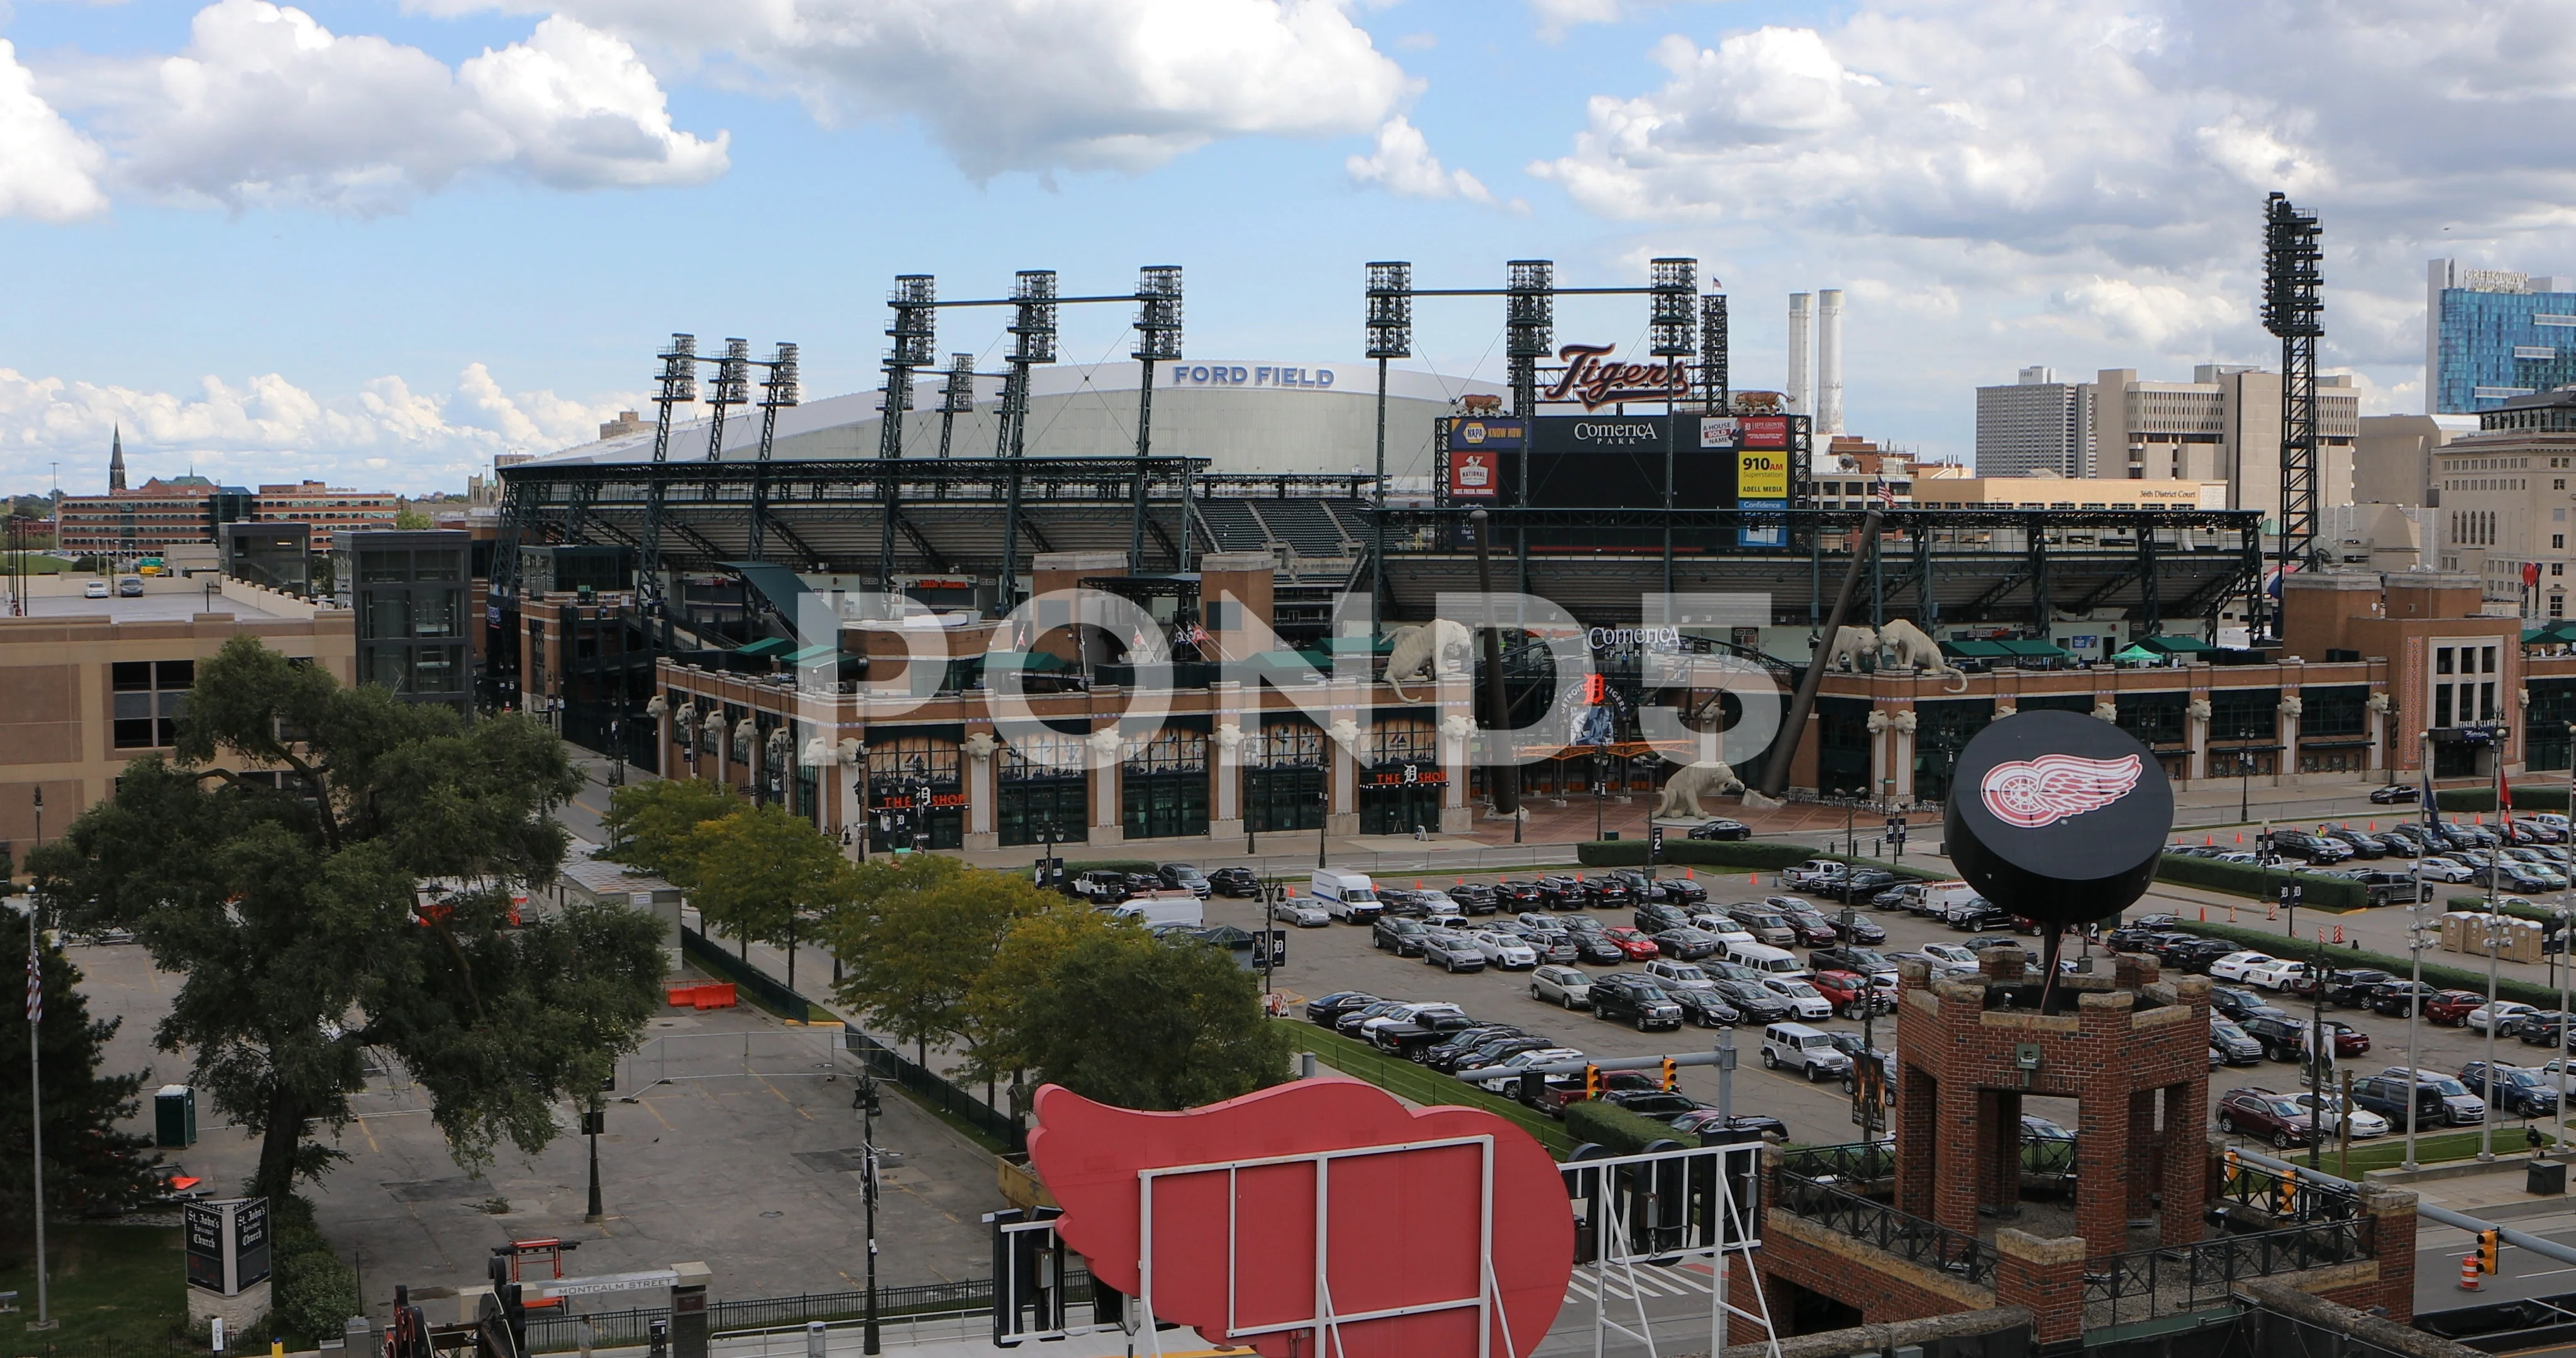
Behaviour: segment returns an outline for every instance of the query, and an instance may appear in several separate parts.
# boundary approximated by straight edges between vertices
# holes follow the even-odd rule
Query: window
[[[2454,649],[2449,647],[2440,647],[2435,649],[2435,673],[2442,675],[2452,674],[2454,670]]]
[[[2565,534],[2552,534],[2551,545],[2554,550],[2563,550],[2565,546]]]
[[[121,749],[165,748],[175,745],[175,726],[193,682],[193,660],[113,662],[111,670],[113,748]]]

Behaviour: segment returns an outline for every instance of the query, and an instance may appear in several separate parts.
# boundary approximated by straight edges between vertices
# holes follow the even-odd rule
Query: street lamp
[[[881,1101],[874,1074],[872,1053],[863,1053],[863,1074],[854,1095],[854,1104],[863,1114],[863,1157],[862,1178],[866,1236],[866,1298],[863,1337],[863,1354],[874,1355],[880,1352],[879,1304],[876,1274],[877,1243],[876,1216],[879,1188],[878,1152],[873,1143],[873,1120],[881,1111]]]
[[[2240,823],[2250,819],[2250,775],[2255,763],[2253,751],[2241,747],[2235,752],[2240,781]],[[2238,738],[2242,740],[2248,738],[2240,731]]]
[[[1326,781],[1319,789],[1316,795],[1319,808],[1317,869],[1327,867],[1327,845],[1330,799],[1330,770],[1328,765],[1325,774]]]
[[[1606,797],[1606,762],[1603,754],[1597,746],[1590,760],[1592,773],[1591,788],[1596,807],[1596,841],[1602,840],[1604,833],[1604,804]]]

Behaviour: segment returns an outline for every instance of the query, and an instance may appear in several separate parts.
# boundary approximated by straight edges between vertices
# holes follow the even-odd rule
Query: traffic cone
[[[2368,832],[2376,834],[2376,824],[2374,819],[2368,823]]]
[[[2345,942],[2343,927],[2339,923],[2334,927],[2332,942],[2338,946]]]
[[[1695,869],[1686,867],[1686,880],[1695,880]]]
[[[2461,1262],[2461,1272],[2458,1284],[2460,1290],[2474,1292],[2482,1290],[2482,1278],[2476,1255],[2464,1255]]]
[[[2241,845],[2245,842],[2241,829],[2235,834],[2235,840],[2236,844]]]
[[[2233,924],[2237,923],[2236,912],[2236,907],[2231,904],[2228,908],[2228,923]]]
[[[2214,835],[2205,833],[2204,842],[2204,846],[2214,846]]]
[[[1748,884],[1758,887],[1760,884],[1758,874],[1748,874]]]
[[[2207,923],[2207,915],[2206,906],[2199,907],[2198,918],[2199,922]]]
[[[2276,922],[2278,918],[2277,907],[2277,902],[2267,905],[2267,922]]]

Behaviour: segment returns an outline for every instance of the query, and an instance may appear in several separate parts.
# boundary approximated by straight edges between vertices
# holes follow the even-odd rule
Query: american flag
[[[1875,493],[1882,506],[1888,508],[1893,508],[1895,504],[1895,494],[1892,483],[1885,480],[1880,480],[1875,483]]]

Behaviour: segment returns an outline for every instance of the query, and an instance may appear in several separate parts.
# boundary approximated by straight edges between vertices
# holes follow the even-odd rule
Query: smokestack
[[[1818,312],[1816,374],[1817,392],[1814,428],[1819,437],[1843,434],[1842,333],[1842,292],[1838,289],[1823,289],[1817,293]]]
[[[1785,395],[1789,414],[1813,414],[1809,363],[1812,323],[1809,293],[1799,292],[1789,296],[1788,370]]]

